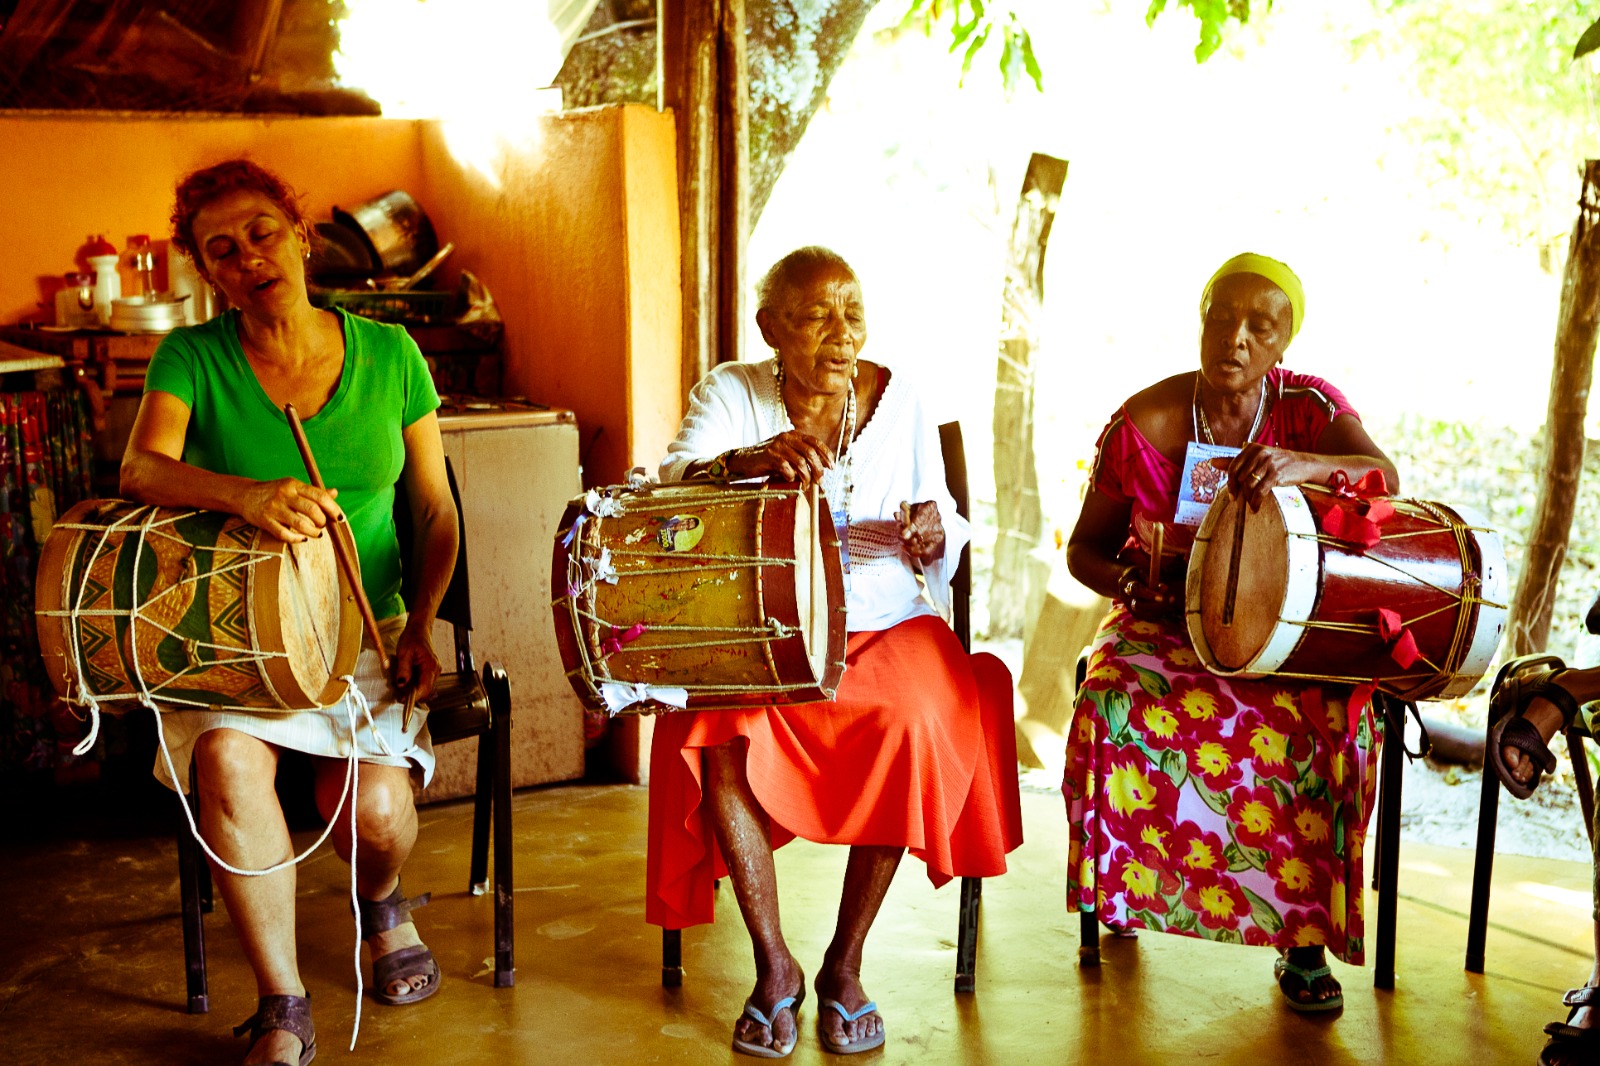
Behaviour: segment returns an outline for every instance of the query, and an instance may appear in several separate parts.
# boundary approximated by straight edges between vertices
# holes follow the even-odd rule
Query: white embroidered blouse
[[[848,547],[851,570],[847,599],[847,627],[850,632],[883,630],[913,617],[936,613],[924,597],[910,558],[900,546],[898,510],[901,502],[935,501],[945,533],[944,553],[923,569],[928,593],[941,616],[950,617],[950,584],[962,550],[971,537],[969,523],[958,514],[947,487],[937,426],[928,418],[916,393],[903,374],[893,373],[869,420],[822,484],[832,510],[840,506],[847,462],[851,480]],[[662,481],[679,481],[690,462],[711,459],[730,449],[751,446],[794,428],[779,394],[771,359],[753,363],[725,363],[714,368],[691,390],[689,410],[659,470]]]

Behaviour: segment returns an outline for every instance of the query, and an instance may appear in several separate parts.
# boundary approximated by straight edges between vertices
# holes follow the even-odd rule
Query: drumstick
[[[1156,522],[1152,531],[1152,544],[1147,584],[1152,589],[1159,588],[1161,561],[1164,545],[1164,523]]]
[[[351,544],[346,542],[340,528],[348,532],[347,518],[341,513],[330,532],[335,553],[341,571],[351,587],[367,633],[378,653],[383,674],[387,676],[390,666],[370,603],[365,594]],[[320,489],[326,489],[294,405],[286,402],[284,411],[307,470],[312,485]]]
[[[1238,512],[1235,522],[1230,564],[1222,620],[1223,626],[1231,626],[1233,619],[1237,593],[1247,511],[1247,498],[1242,492],[1238,497]]]

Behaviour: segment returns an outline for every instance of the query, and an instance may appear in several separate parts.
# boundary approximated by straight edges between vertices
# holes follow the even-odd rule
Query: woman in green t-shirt
[[[419,351],[402,329],[312,307],[304,280],[310,230],[282,179],[241,158],[198,171],[179,183],[173,215],[173,242],[234,308],[210,323],[173,332],[153,358],[121,472],[123,494],[145,503],[231,512],[290,542],[323,535],[329,522],[345,514],[356,543],[365,587],[386,643],[393,646],[393,678],[383,677],[374,648],[364,646],[355,681],[373,707],[373,726],[356,733],[362,761],[356,805],[357,881],[363,933],[373,956],[373,995],[388,1005],[416,1002],[437,991],[441,974],[407,914],[413,904],[400,894],[400,872],[417,836],[412,774],[425,783],[434,763],[423,712],[404,728],[397,692],[427,697],[440,670],[429,633],[454,566],[458,530],[435,412],[439,402]],[[315,755],[317,801],[344,859],[352,853],[348,814],[335,818],[344,780],[348,714],[338,707],[286,716],[188,709],[164,717],[175,767],[194,766],[202,833],[219,856],[238,869],[265,869],[293,853],[274,783],[280,752],[287,747]],[[216,870],[216,881],[256,977],[260,1004],[247,1025],[252,1043],[244,1063],[308,1063],[316,1051],[309,1002],[298,970],[294,918],[296,874],[292,866],[269,876],[245,877]],[[413,569],[418,590],[408,614],[399,597],[400,558],[391,512],[396,484],[403,478],[417,534]],[[298,408],[328,489],[310,486],[281,408],[290,401]]]

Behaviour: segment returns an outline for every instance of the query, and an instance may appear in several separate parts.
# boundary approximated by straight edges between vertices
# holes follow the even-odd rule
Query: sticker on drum
[[[666,552],[687,552],[697,546],[704,535],[705,530],[700,517],[691,515],[675,515],[662,521],[657,534],[657,540],[660,547]]]

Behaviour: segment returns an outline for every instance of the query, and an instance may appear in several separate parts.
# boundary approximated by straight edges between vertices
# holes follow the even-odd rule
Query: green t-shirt
[[[401,430],[436,409],[440,402],[426,364],[415,343],[401,326],[378,323],[340,311],[345,342],[345,359],[339,382],[329,402],[303,426],[325,484],[339,490],[338,502],[348,519],[360,560],[363,585],[377,618],[392,617],[405,609],[400,597],[401,561],[392,513],[395,489],[406,459]],[[146,376],[145,391],[170,392],[189,407],[191,414],[183,455],[185,462],[214,472],[260,480],[309,477],[283,413],[264,392],[239,345],[235,310],[204,324],[172,331],[154,354]]]

